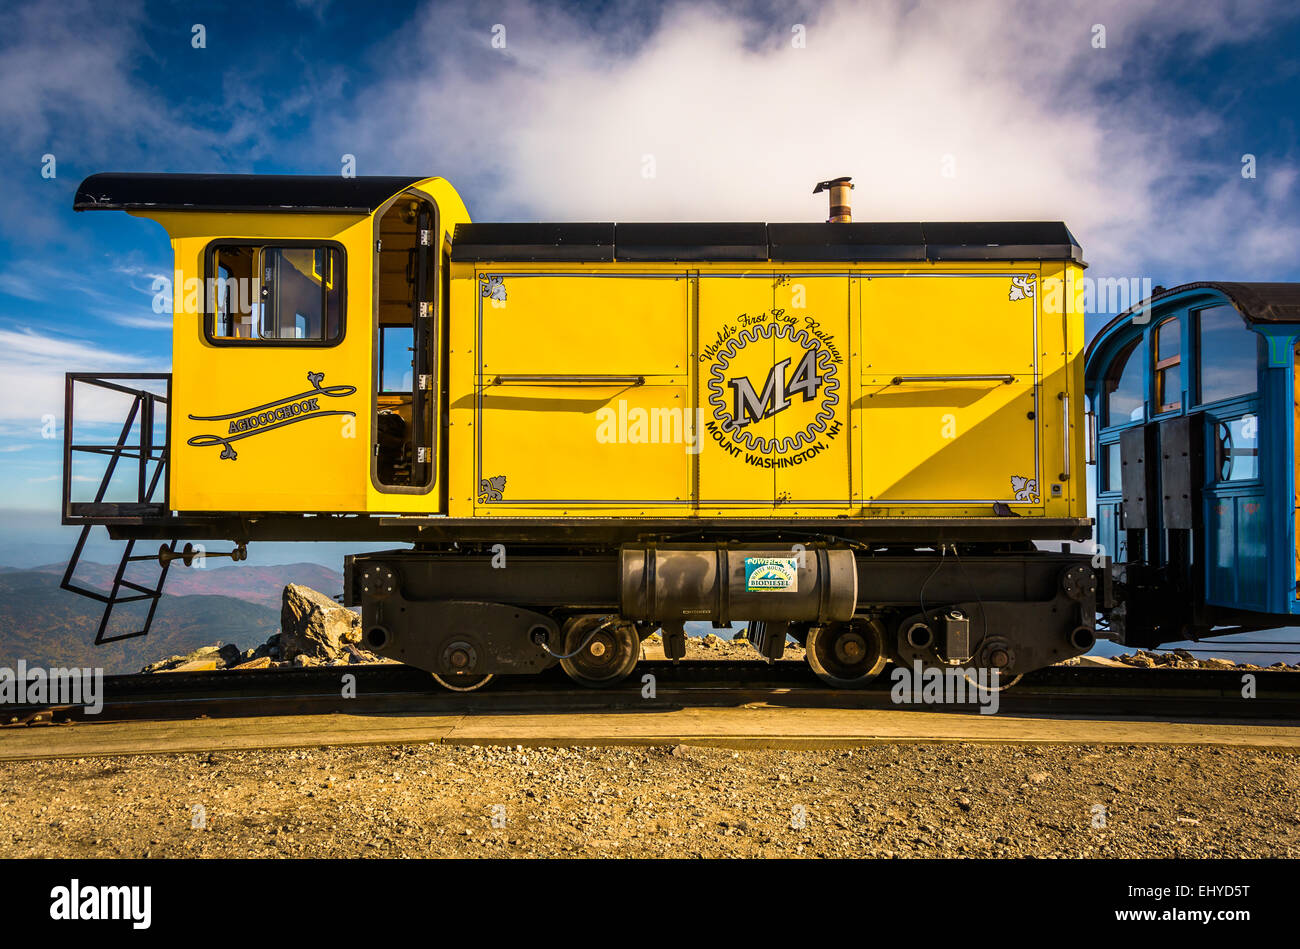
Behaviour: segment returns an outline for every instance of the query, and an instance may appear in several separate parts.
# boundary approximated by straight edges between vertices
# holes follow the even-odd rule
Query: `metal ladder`
[[[147,635],[151,627],[173,556],[176,552],[177,539],[162,545],[158,554],[143,556],[133,555],[136,540],[128,540],[115,573],[113,584],[108,594],[72,583],[72,578],[93,525],[88,525],[83,528],[60,585],[62,589],[96,600],[105,604],[94,642],[96,646]],[[144,601],[150,600],[148,611],[142,626],[139,630],[112,636],[105,636],[115,606],[120,603]],[[161,563],[156,583],[152,588],[125,578],[126,569],[131,562],[154,561]]]

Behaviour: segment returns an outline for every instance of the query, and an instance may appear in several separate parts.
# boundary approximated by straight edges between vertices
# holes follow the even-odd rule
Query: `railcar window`
[[[1219,305],[1201,310],[1197,315],[1200,388],[1200,402],[1210,403],[1256,392],[1260,337],[1247,327],[1234,307]]]
[[[286,245],[241,245],[221,244],[210,247],[208,271],[211,277],[207,293],[208,333],[213,340],[270,341],[327,344],[340,340],[343,322],[342,253],[338,247]]]
[[[1177,411],[1181,407],[1181,382],[1180,373],[1181,351],[1181,334],[1180,325],[1177,319],[1168,319],[1157,326],[1155,334],[1155,375],[1157,412]]]
[[[1233,419],[1216,423],[1216,481],[1239,481],[1259,478],[1258,418],[1253,413]]]
[[[1102,447],[1103,463],[1101,469],[1103,478],[1102,491],[1122,491],[1121,453],[1119,443],[1113,443]]]
[[[1144,418],[1143,367],[1141,358],[1132,358],[1141,349],[1141,338],[1130,343],[1115,358],[1106,377],[1106,425],[1116,425]]]

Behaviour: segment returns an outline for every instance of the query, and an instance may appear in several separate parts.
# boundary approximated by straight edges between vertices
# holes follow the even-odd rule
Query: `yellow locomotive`
[[[444,179],[103,174],[90,177],[77,190],[77,210],[118,209],[159,222],[170,235],[175,255],[173,368],[164,395],[107,374],[69,374],[64,523],[105,526],[119,540],[167,539],[164,572],[179,539],[276,540],[392,540],[405,548],[345,558],[346,602],[361,607],[367,645],[467,689],[497,674],[532,674],[556,663],[585,685],[613,684],[632,670],[641,637],[662,628],[669,657],[682,655],[684,622],[749,620],[755,649],[774,659],[793,634],[823,680],[848,687],[869,681],[889,661],[991,667],[1011,676],[1087,650],[1094,641],[1099,576],[1085,555],[1037,550],[1032,540],[1084,540],[1091,534],[1084,480],[1081,251],[1063,223],[849,223],[846,178],[829,182],[835,219],[826,223],[472,223],[457,192]],[[137,398],[95,499],[73,497],[73,393],[78,384],[109,385]],[[113,500],[108,486],[120,455],[139,461],[132,497]],[[115,586],[108,601],[155,592]]]

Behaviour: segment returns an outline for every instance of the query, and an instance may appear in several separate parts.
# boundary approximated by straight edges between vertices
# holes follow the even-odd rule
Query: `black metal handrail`
[[[158,403],[169,407],[171,394],[171,375],[166,373],[66,373],[65,381],[64,443],[62,495],[64,522],[84,519],[85,511],[73,512],[72,492],[74,452],[107,455],[109,460],[93,502],[88,505],[91,517],[103,503],[119,461],[124,458],[137,461],[136,505],[145,506],[158,503],[161,511],[166,512],[169,498],[168,484],[164,476],[168,461],[170,425],[170,412],[167,416],[163,444],[154,443],[154,430]],[[115,444],[74,444],[74,395],[77,382],[133,396],[133,401]],[[133,381],[162,381],[166,383],[166,395],[147,390],[119,384],[112,380]],[[138,418],[140,429],[139,442],[132,444],[127,441]],[[160,482],[163,486],[163,496],[160,503],[153,500]],[[148,467],[155,459],[157,463],[151,476]]]

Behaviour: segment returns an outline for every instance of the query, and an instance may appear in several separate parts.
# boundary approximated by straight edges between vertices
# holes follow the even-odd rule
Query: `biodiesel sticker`
[[[797,558],[780,558],[746,557],[745,562],[745,587],[747,592],[797,592]]]

